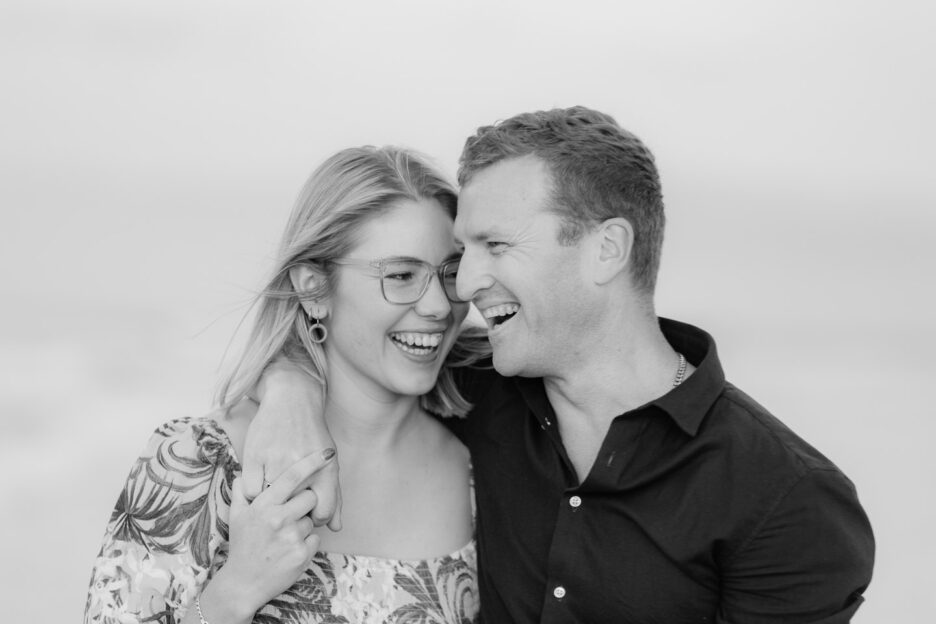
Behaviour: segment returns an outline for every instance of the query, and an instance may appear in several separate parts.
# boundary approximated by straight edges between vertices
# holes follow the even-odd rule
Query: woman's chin
[[[397,385],[398,393],[411,396],[421,396],[430,392],[435,386],[437,378],[437,371],[430,375],[426,375],[424,378],[414,379],[409,379],[401,382]]]

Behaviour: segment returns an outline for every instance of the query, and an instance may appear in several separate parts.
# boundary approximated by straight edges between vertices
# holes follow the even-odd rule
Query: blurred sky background
[[[661,170],[669,220],[658,292],[658,313],[700,325],[715,335],[728,377],[836,462],[855,482],[879,540],[875,576],[856,623],[929,621],[935,609],[933,407],[925,398],[936,374],[933,283],[936,254],[934,3],[921,1],[597,2],[592,1],[260,2],[5,0],[0,8],[0,298],[0,526],[3,538],[0,589],[5,621],[79,622],[93,558],[122,482],[152,429],[165,420],[208,411],[224,352],[265,269],[298,189],[313,167],[341,146],[397,143],[423,150],[453,175],[462,142],[476,127],[523,111],[582,104],[610,113],[652,146]]]

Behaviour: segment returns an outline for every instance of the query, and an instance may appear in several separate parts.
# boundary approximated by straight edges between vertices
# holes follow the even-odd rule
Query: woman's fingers
[[[256,497],[255,502],[282,504],[292,497],[292,495],[300,490],[304,481],[330,463],[335,454],[335,450],[330,448],[320,452],[313,453],[295,462],[284,472],[273,481],[260,495]]]
[[[317,506],[318,498],[313,490],[303,489],[283,504],[283,511],[286,516],[291,519],[298,519],[306,516]]]

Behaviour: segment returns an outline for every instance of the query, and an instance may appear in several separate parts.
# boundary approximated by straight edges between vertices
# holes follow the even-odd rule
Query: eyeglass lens
[[[389,302],[403,304],[415,302],[422,297],[426,290],[435,268],[426,263],[415,261],[390,261],[383,264],[381,276],[382,286],[384,295]],[[457,259],[442,265],[439,269],[439,278],[448,299],[454,302],[459,302],[456,292],[456,280],[459,263]]]

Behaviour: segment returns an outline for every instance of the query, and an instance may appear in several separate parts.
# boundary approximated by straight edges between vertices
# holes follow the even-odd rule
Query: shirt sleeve
[[[173,624],[179,621],[211,575],[222,564],[228,536],[227,523],[233,467],[233,455],[226,437],[211,421],[186,419],[166,423],[154,433],[141,456],[134,464],[107,525],[102,545],[93,567],[84,616],[84,623],[119,624],[146,622]]]
[[[863,592],[870,582],[874,556],[874,540],[868,519],[858,501],[853,485],[843,474],[834,469],[813,469],[800,478],[780,499],[749,540],[726,564],[722,577],[723,588],[716,624],[847,624],[861,603]]]

